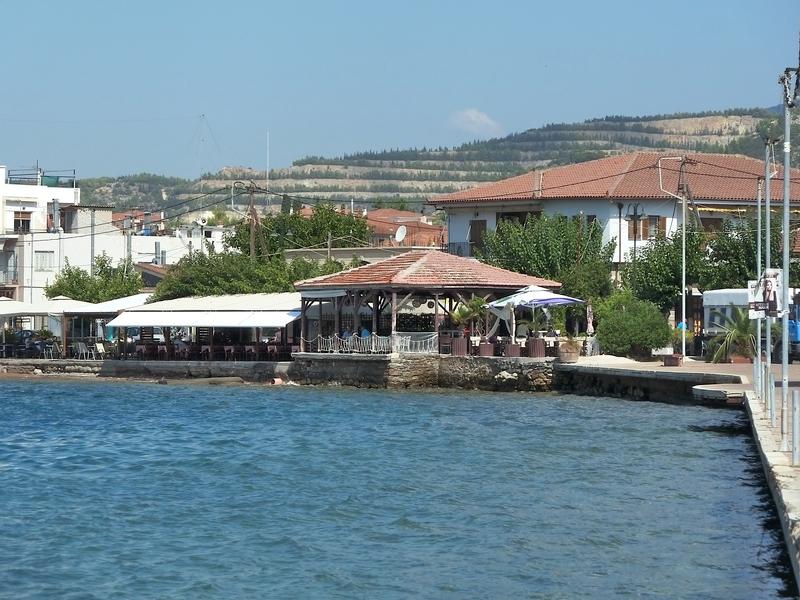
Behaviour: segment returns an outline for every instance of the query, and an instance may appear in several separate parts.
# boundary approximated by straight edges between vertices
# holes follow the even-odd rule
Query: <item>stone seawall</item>
[[[655,368],[620,368],[572,364],[556,364],[553,375],[553,388],[568,393],[591,396],[605,396],[625,398],[635,400],[661,402],[679,404],[701,404],[726,406],[725,400],[705,399],[694,394],[693,387],[700,385],[727,383],[738,384],[742,379],[737,375],[731,375],[693,371],[667,371]]]
[[[371,388],[433,388],[437,387],[494,391],[549,391],[552,387],[553,359],[439,356],[435,354],[356,355],[352,354],[297,353],[292,362],[186,361],[174,361],[39,359],[23,360],[19,359],[0,360],[0,368],[8,373],[27,374],[92,374],[104,377],[143,379],[204,379],[224,377],[236,377],[253,382],[269,382],[275,379],[307,385],[340,385]]]
[[[551,389],[552,359],[463,357],[420,354],[362,355],[304,353],[295,355],[290,375],[292,381],[305,384],[327,384],[382,388],[430,388],[434,387],[499,391],[547,391]]]

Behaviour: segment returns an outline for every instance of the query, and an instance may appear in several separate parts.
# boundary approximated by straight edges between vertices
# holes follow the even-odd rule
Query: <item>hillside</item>
[[[579,162],[613,154],[641,150],[681,150],[740,153],[762,158],[761,133],[778,125],[775,109],[732,109],[727,111],[634,117],[612,116],[569,124],[553,124],[500,138],[470,143],[453,148],[391,150],[359,153],[335,158],[308,157],[295,161],[292,167],[270,170],[268,183],[264,172],[244,167],[228,167],[194,181],[145,174],[125,177],[81,180],[82,202],[112,204],[118,207],[162,208],[218,188],[229,187],[235,180],[254,181],[278,193],[348,203],[352,200],[359,205],[390,205],[417,209],[432,196],[512,176],[535,167]],[[263,196],[255,199],[266,210],[278,210],[280,198]],[[213,197],[194,202],[190,205],[199,208],[214,201]]]

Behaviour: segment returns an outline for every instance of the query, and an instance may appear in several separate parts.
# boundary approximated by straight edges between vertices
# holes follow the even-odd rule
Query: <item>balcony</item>
[[[0,269],[0,285],[14,285],[18,284],[17,269]]]
[[[447,252],[454,255],[465,257],[469,257],[473,256],[473,250],[474,244],[470,242],[449,242],[444,249]]]

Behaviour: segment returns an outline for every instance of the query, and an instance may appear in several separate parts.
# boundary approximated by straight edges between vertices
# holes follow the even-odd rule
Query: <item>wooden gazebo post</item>
[[[305,340],[307,333],[307,316],[306,312],[307,306],[307,301],[301,298],[301,337],[299,347],[300,345],[300,352],[306,352]]]
[[[397,294],[396,290],[392,290],[391,315],[391,333],[392,339],[396,333],[397,317]]]

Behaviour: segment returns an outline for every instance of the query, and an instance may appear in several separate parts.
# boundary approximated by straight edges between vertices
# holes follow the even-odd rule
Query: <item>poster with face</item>
[[[765,271],[762,277],[758,280],[748,282],[748,298],[750,318],[777,317],[783,312],[782,299],[782,273],[780,269],[770,269]]]

